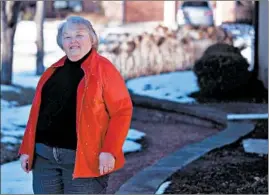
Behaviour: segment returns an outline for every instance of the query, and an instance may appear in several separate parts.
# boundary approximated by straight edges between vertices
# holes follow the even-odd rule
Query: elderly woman
[[[122,148],[130,125],[132,113],[132,103],[124,81],[120,74],[111,62],[97,53],[98,38],[90,22],[84,18],[73,16],[67,19],[58,29],[57,42],[66,55],[46,70],[41,77],[36,89],[36,93],[34,98],[22,144],[19,151],[22,169],[27,173],[32,169],[33,177],[33,190],[35,194],[64,193],[70,194],[81,193],[105,193],[109,174],[123,167],[125,160]]]

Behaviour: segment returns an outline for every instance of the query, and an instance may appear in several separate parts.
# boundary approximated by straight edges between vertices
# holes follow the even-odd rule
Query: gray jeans
[[[34,194],[105,194],[109,176],[105,175],[100,177],[90,178],[78,178],[73,180],[72,176],[74,168],[75,156],[75,150],[59,148],[50,147],[43,144],[37,143],[35,149],[35,155],[33,167],[33,188]]]

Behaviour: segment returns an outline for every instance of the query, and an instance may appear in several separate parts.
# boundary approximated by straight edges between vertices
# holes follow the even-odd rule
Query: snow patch
[[[141,144],[135,142],[130,140],[125,140],[123,147],[123,148],[124,153],[134,152],[141,151],[142,149],[142,148]]]
[[[249,138],[251,139],[244,139],[243,141],[243,145],[245,152],[250,153],[255,153],[261,155],[267,155],[268,153],[268,139],[255,139]]]
[[[2,136],[1,139],[1,143],[10,144],[17,144],[21,143],[21,140],[15,137],[7,136]]]
[[[240,120],[253,119],[268,119],[268,113],[263,113],[265,114],[228,114],[227,117],[228,120],[238,120],[242,119]]]
[[[180,72],[175,72],[158,75],[149,76],[132,79],[127,82],[127,87],[135,94],[152,97],[154,98],[168,100],[177,102],[182,103],[191,103],[195,102],[195,98],[188,97],[188,95],[194,92],[199,91],[199,88],[197,82],[197,78],[193,71],[184,71]]]
[[[2,165],[1,166],[1,194],[33,194],[32,185],[32,172],[28,173],[28,174],[22,171],[21,167],[20,162],[19,160],[12,162]]]
[[[129,129],[127,137],[128,140],[136,141],[142,139],[146,134],[135,129]]]
[[[155,194],[164,194],[165,190],[168,188],[171,183],[171,181],[166,181],[168,182],[165,182],[162,184],[161,185],[158,189]]]
[[[21,90],[13,86],[12,86],[1,84],[1,92],[12,91],[13,92],[20,93],[21,91]]]

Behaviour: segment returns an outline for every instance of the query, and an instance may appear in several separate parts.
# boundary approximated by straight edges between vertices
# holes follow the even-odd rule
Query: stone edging
[[[254,130],[255,126],[253,123],[228,122],[227,128],[220,132],[210,137],[206,138],[200,142],[188,145],[165,157],[161,159],[156,163],[150,166],[139,172],[120,187],[120,189],[114,194],[154,194],[160,185],[175,172],[181,169],[188,164],[199,158],[205,154],[213,150],[235,142],[236,141],[245,136]]]
[[[131,93],[130,95],[134,106],[138,106],[142,107],[147,108],[162,110],[171,112],[175,112],[180,114],[184,114],[190,116],[198,118],[201,120],[209,121],[216,124],[216,126],[221,128],[222,129],[226,127],[227,127],[227,113],[221,110],[222,109],[217,109],[209,106],[197,104],[183,104],[166,100],[162,100],[146,96],[143,96]]]

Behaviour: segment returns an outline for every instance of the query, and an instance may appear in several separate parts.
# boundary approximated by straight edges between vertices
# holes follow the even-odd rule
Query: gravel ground
[[[211,152],[190,164],[181,170],[173,174],[167,181],[172,181],[171,185],[166,189],[165,194],[179,194],[183,193],[185,194],[200,193],[205,194],[212,193],[231,194],[268,194],[268,156],[261,156],[254,154],[245,153],[240,140],[233,144]],[[264,120],[258,122],[254,131],[250,134],[245,137],[247,138],[268,138],[268,120]]]

